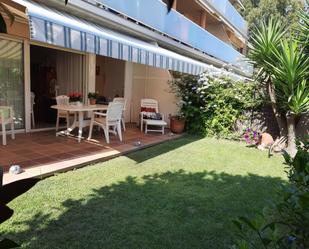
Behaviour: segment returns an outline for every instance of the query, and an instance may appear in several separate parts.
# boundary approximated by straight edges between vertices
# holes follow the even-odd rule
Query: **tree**
[[[304,52],[304,50],[297,41],[289,41],[285,40],[280,43],[279,49],[274,49],[274,57],[272,57],[273,61],[269,62],[269,65],[272,71],[272,76],[280,105],[285,112],[287,122],[288,138],[288,152],[292,155],[296,154],[296,146],[295,142],[296,138],[295,127],[296,118],[302,114],[307,112],[309,108],[309,86],[307,81],[309,69],[309,59]]]
[[[289,24],[293,26],[297,26],[299,19],[297,15],[298,11],[303,7],[302,0],[244,0],[243,4],[245,8],[240,10],[242,14],[248,23],[250,32],[254,26],[258,24],[259,21],[263,19],[266,20],[270,18],[279,19],[285,24]]]
[[[277,96],[275,92],[274,85],[271,78],[272,71],[267,62],[272,57],[274,53],[274,49],[279,47],[281,39],[283,38],[286,32],[286,25],[283,25],[281,21],[276,22],[273,18],[270,18],[268,22],[262,20],[259,25],[256,25],[252,31],[251,39],[251,43],[249,43],[249,52],[248,56],[259,70],[257,77],[258,81],[264,83],[268,92],[273,112],[277,121],[281,137],[287,137],[287,128],[284,116],[281,113],[277,103]]]
[[[285,37],[287,30],[287,26],[283,24],[280,18],[271,18],[267,21],[263,21],[253,29],[252,34],[252,43],[251,41],[249,56],[259,69],[259,77],[268,85],[269,93],[273,108],[280,130],[280,136],[287,136],[288,145],[287,150],[292,155],[296,153],[295,138],[296,138],[295,129],[297,117],[304,113],[308,112],[309,108],[309,86],[308,84],[309,60],[304,50],[308,45],[307,37],[302,43],[297,40],[303,40],[302,36],[290,37]],[[301,26],[306,25],[304,21],[300,22]],[[301,13],[300,17],[304,17]]]
[[[302,44],[304,46],[305,50],[304,52],[308,55],[309,55],[309,7],[308,8],[306,13],[306,10],[302,11],[301,11],[299,15],[301,20],[301,24],[298,30],[299,36],[299,40]],[[307,0],[307,6],[309,6],[309,2],[309,0]]]

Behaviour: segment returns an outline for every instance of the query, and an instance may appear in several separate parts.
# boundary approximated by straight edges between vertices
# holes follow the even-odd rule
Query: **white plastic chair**
[[[158,101],[154,99],[141,99],[141,109],[144,108],[150,108],[154,109],[156,113],[159,113]],[[140,114],[140,121],[141,131],[143,131],[144,125],[145,123],[146,127],[146,134],[147,132],[147,120],[150,120],[146,118],[144,118],[144,114],[148,113],[147,112],[141,111]],[[164,114],[160,113],[162,117],[162,120],[157,120],[157,122],[152,122],[156,124],[152,124],[150,125],[160,126],[163,128],[159,131],[163,133],[164,133],[164,126],[166,126],[166,122],[164,120]],[[154,130],[148,130],[151,131],[156,131]]]
[[[155,110],[158,114],[159,110],[158,105],[158,101],[154,99],[141,99],[141,108],[151,108],[155,109]]]
[[[96,125],[103,128],[107,144],[108,143],[110,143],[109,134],[110,133],[112,133],[119,136],[119,140],[122,141],[121,120],[124,106],[123,103],[122,103],[113,102],[109,103],[108,108],[106,114],[105,113],[97,112],[93,112],[90,125],[89,135],[88,139],[91,139],[92,136],[93,126]]]
[[[31,106],[30,113],[31,117],[32,127],[35,128],[35,122],[34,113],[35,97],[35,93],[31,92]]]
[[[68,129],[69,127],[69,123],[70,113],[66,111],[64,111],[58,110],[57,113],[56,130],[57,132],[59,128],[59,122],[60,118],[62,118],[66,119],[67,127]],[[69,105],[69,97],[65,95],[60,95],[56,97],[56,101],[57,105]]]
[[[6,125],[9,124],[11,125],[11,135],[12,139],[15,139],[14,122],[14,115],[13,108],[10,106],[0,106],[0,123],[2,126],[2,141],[3,145],[5,145],[7,144],[6,139]]]
[[[127,100],[125,98],[119,97],[115,97],[113,100],[113,102],[120,103],[124,104],[123,105],[123,111],[121,120],[122,126],[124,131],[126,131],[125,122],[125,118],[126,104]]]

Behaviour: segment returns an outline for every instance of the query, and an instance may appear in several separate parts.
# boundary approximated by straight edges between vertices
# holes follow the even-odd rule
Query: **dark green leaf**
[[[251,220],[245,217],[240,217],[239,220],[243,222],[249,226],[249,227],[255,231],[259,231],[259,226],[257,222],[255,221],[257,220]]]

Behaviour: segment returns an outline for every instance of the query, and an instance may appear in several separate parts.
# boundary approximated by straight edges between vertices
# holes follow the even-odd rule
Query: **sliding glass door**
[[[22,43],[14,41],[4,39],[0,38],[0,106],[12,106],[15,114],[15,128],[20,129],[24,128],[25,124],[24,89],[23,57],[23,47]]]
[[[84,80],[85,70],[84,55],[66,51],[62,51],[55,48],[50,48],[31,44],[30,49],[31,90],[32,96],[35,96],[35,105],[33,106],[35,121],[35,129],[47,129],[55,127],[57,114],[56,110],[52,109],[51,106],[56,104],[56,96],[63,95],[67,95],[72,92],[79,92],[83,94],[84,90]],[[61,120],[59,121],[66,125],[65,120]]]

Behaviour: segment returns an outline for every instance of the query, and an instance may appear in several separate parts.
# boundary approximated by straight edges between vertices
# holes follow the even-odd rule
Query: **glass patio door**
[[[4,39],[0,38],[0,105],[5,106],[12,106],[15,114],[15,128],[20,129],[24,128],[25,124],[24,89],[23,57],[23,47],[22,43],[14,41]]]

